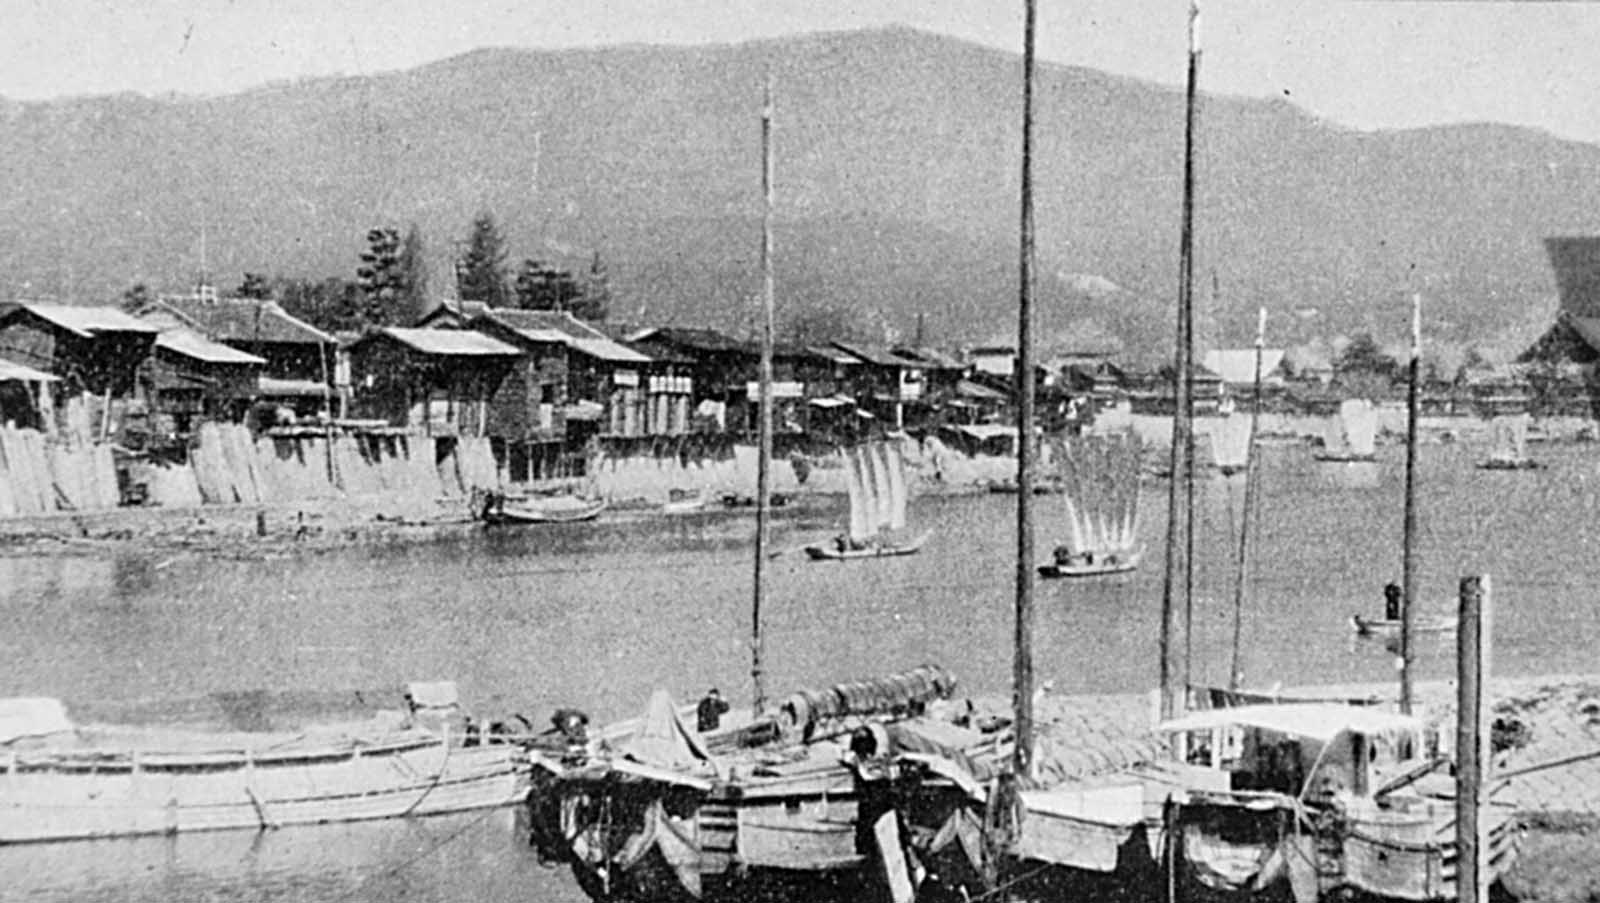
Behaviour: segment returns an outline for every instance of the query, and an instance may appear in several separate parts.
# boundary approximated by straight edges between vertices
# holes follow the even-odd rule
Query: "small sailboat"
[[[1323,451],[1315,456],[1317,460],[1331,462],[1375,462],[1376,413],[1370,401],[1363,399],[1346,399],[1341,403],[1338,415],[1328,422]]]
[[[908,555],[918,551],[931,534],[927,532],[906,538],[907,483],[903,457],[898,444],[887,442],[869,442],[844,450],[850,517],[848,529],[830,544],[808,546],[805,551],[814,560],[840,560]]]
[[[1497,416],[1491,420],[1493,447],[1489,458],[1479,464],[1478,468],[1492,470],[1522,470],[1539,469],[1543,465],[1527,456],[1527,440],[1530,417],[1526,412],[1522,414]]]
[[[1109,436],[1081,436],[1062,442],[1056,452],[1060,462],[1058,476],[1068,520],[1068,540],[1054,550],[1053,561],[1038,568],[1040,575],[1047,578],[1080,577],[1128,572],[1136,568],[1144,551],[1138,537],[1141,444],[1133,433]]]
[[[1248,462],[1253,433],[1252,419],[1250,415],[1236,411],[1213,422],[1209,437],[1213,462],[1218,471],[1226,477],[1245,471]]]

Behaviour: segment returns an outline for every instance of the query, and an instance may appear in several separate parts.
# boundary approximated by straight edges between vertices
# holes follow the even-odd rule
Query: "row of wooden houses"
[[[148,302],[137,309],[22,302],[0,307],[0,420],[77,440],[112,440],[127,448],[183,444],[203,422],[246,423],[255,431],[322,429],[449,437],[489,437],[513,480],[573,472],[598,442],[626,452],[628,444],[703,433],[746,435],[756,422],[758,352],[755,344],[706,328],[595,325],[561,312],[497,308],[471,302],[442,304],[416,324],[340,336],[321,331],[270,301],[220,298],[205,291]],[[871,429],[923,429],[1002,423],[1009,417],[1015,354],[1006,347],[973,348],[959,355],[928,347],[890,347],[838,341],[822,345],[779,344],[774,351],[774,413],[780,432],[818,442],[845,441]],[[1053,359],[1035,374],[1047,429],[1068,427],[1105,405],[1128,400],[1138,412],[1163,413],[1172,401],[1171,372],[1130,373],[1105,352]],[[1342,391],[1329,374],[1287,367],[1285,351],[1265,350],[1260,361],[1267,404],[1274,407],[1336,407]],[[1196,369],[1196,390],[1200,413],[1228,409],[1248,397],[1256,372],[1254,350],[1213,350]],[[1472,387],[1492,404],[1526,405],[1526,380]]]

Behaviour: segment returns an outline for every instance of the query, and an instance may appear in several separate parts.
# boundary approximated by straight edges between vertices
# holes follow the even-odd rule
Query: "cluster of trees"
[[[571,272],[532,258],[523,259],[512,275],[507,269],[507,246],[491,213],[483,212],[474,219],[465,250],[457,260],[457,284],[461,300],[485,302],[493,306],[568,312],[581,319],[603,321],[609,316],[610,294],[607,274],[599,253],[593,255],[589,270],[581,280]]]
[[[320,280],[247,272],[232,294],[237,297],[275,301],[291,314],[325,331],[359,331],[369,328],[410,324],[427,313],[431,304],[424,239],[418,225],[412,224],[403,237],[394,227],[381,226],[368,230],[354,279],[331,276]],[[524,260],[513,275],[506,266],[506,243],[491,213],[483,213],[474,219],[468,239],[454,266],[457,294],[461,300],[483,302],[499,307],[565,311],[583,319],[602,321],[609,315],[610,293],[605,265],[596,251],[584,277],[531,258]],[[124,292],[124,303],[131,308],[142,308],[153,298],[142,283]]]

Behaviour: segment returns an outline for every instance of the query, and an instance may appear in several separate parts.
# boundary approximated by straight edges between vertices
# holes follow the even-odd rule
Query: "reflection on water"
[[[534,900],[564,903],[583,899],[563,874],[536,865],[515,825],[515,812],[506,809],[408,820],[307,827],[261,832],[221,832],[107,841],[0,847],[0,900],[60,901],[64,903],[163,903],[196,900],[242,903],[277,901],[315,901],[472,900],[487,903],[524,903]]]
[[[465,700],[483,714],[519,712],[541,722],[559,705],[578,704],[600,720],[635,714],[658,685],[687,700],[714,685],[739,698],[747,694],[752,518],[710,512],[686,517],[499,530],[427,546],[361,548],[291,560],[248,562],[131,555],[112,559],[0,559],[1,695],[55,695],[82,717],[199,717],[250,727],[282,727],[303,716],[392,705],[401,683],[419,679],[455,679]],[[867,562],[809,562],[797,550],[843,524],[843,500],[777,519],[764,626],[769,687],[776,693],[938,661],[975,691],[1003,691],[1009,682],[1015,498],[988,495],[914,499],[912,518],[937,530],[921,555]],[[17,850],[0,850],[0,874],[63,875],[59,899],[578,899],[570,880],[532,865],[506,833],[477,828],[398,873],[385,870],[429,847],[451,818],[416,823]],[[1546,471],[1500,473],[1474,469],[1478,453],[1462,445],[1423,448],[1419,561],[1424,615],[1451,611],[1458,576],[1491,573],[1496,609],[1496,666],[1503,674],[1591,670],[1600,631],[1591,615],[1593,586],[1600,584],[1595,467],[1585,447],[1545,450]],[[1402,449],[1384,447],[1364,486],[1332,486],[1328,471],[1302,447],[1265,447],[1255,570],[1248,583],[1242,668],[1249,684],[1393,680],[1392,656],[1378,643],[1349,643],[1349,614],[1381,612],[1383,583],[1400,578]],[[1141,503],[1146,566],[1127,578],[1038,584],[1035,668],[1061,691],[1113,692],[1154,686],[1167,485],[1152,480]],[[1226,680],[1231,639],[1235,533],[1243,514],[1238,482],[1207,478],[1198,491],[1193,678],[1203,683]],[[1046,496],[1037,507],[1038,547],[1048,550],[1066,534],[1065,507]],[[1424,641],[1418,650],[1421,677],[1447,676],[1454,647]],[[49,867],[56,856],[85,861],[77,871]]]

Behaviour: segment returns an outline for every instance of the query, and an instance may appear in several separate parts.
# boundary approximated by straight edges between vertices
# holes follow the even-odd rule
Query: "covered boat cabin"
[[[1190,766],[1224,772],[1228,777],[1228,790],[1280,793],[1306,800],[1325,801],[1337,795],[1368,797],[1389,781],[1427,763],[1437,751],[1437,739],[1420,719],[1371,707],[1300,703],[1223,708],[1196,712],[1161,725],[1161,731],[1172,738],[1174,748]]]

